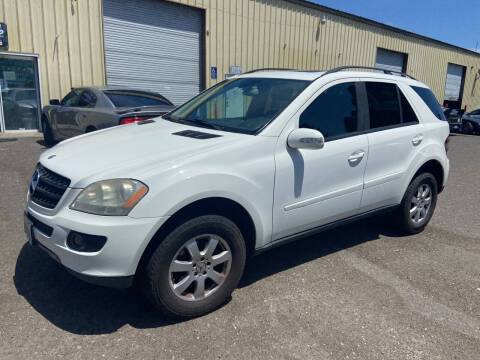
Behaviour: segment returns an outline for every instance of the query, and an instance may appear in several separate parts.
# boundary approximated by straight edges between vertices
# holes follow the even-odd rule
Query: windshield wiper
[[[207,128],[223,131],[229,131],[224,127],[220,125],[213,124],[207,121],[202,119],[198,119],[194,118],[195,119],[179,118],[174,118],[170,115],[163,115],[163,119],[174,122],[184,124],[189,124],[196,125]]]

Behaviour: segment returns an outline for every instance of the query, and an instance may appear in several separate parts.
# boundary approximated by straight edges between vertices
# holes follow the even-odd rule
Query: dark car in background
[[[462,122],[462,132],[466,134],[480,134],[480,109],[478,109],[471,112],[467,113],[463,115],[461,120]]]
[[[456,109],[448,108],[444,108],[443,110],[445,118],[446,118],[449,124],[451,133],[452,132],[461,132],[462,130],[462,114],[460,110]]]
[[[57,99],[50,100],[50,105],[43,108],[42,115],[42,127],[45,143],[49,145],[62,140],[93,131],[119,125],[141,121],[168,113],[176,107],[171,102],[160,94],[153,92],[110,87],[84,87],[72,89],[61,101]]]

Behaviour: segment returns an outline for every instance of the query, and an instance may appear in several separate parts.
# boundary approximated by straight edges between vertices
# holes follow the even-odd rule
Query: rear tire
[[[412,180],[405,193],[397,213],[397,224],[400,231],[407,234],[415,234],[423,231],[428,224],[434,212],[437,200],[438,188],[437,182],[434,176],[429,173],[422,173]]]
[[[215,309],[224,303],[236,287],[243,273],[246,257],[245,241],[238,227],[231,221],[224,217],[216,215],[207,215],[192,219],[179,226],[163,239],[148,261],[143,275],[142,288],[145,295],[158,311],[170,317],[179,318],[189,318],[203,315]]]
[[[474,127],[472,123],[468,121],[463,124],[462,131],[465,134],[473,134],[474,130]]]
[[[53,133],[48,120],[47,118],[43,117],[42,120],[42,130],[43,132],[44,142],[46,146],[50,146],[54,145],[55,141],[54,140]]]

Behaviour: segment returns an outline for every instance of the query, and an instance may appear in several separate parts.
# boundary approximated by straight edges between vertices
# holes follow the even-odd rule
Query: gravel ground
[[[451,173],[448,185],[439,198],[436,213],[427,229],[420,235],[400,237],[388,228],[386,216],[362,221],[269,251],[251,260],[239,287],[224,307],[204,317],[182,322],[173,322],[160,317],[134,292],[97,287],[81,282],[70,275],[40,250],[25,244],[22,215],[28,182],[39,154],[44,148],[39,137],[26,137],[10,141],[0,137],[0,359],[50,359],[57,358],[80,359],[183,359],[463,359],[480,359],[480,137],[452,135],[450,149]]]

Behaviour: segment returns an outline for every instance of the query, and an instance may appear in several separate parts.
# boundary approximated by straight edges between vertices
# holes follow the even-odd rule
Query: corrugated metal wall
[[[34,53],[39,55],[39,62],[40,80],[44,105],[52,98],[61,98],[73,87],[89,84],[100,85],[104,84],[104,65],[101,6],[101,0],[0,0],[0,22],[7,22],[9,41],[9,52]]]
[[[310,8],[282,0],[173,0],[183,4],[206,9],[206,29],[211,30],[206,40],[207,87],[222,80],[232,64],[242,66],[243,71],[264,67],[279,67],[303,69],[328,69],[342,65],[354,65],[374,66],[377,47],[408,53],[407,72],[430,86],[441,104],[444,98],[447,67],[449,62],[462,65],[467,67],[463,99],[463,105],[467,105],[469,109],[480,107],[480,57],[453,48],[392,31],[334,14]],[[210,66],[218,66],[218,81],[210,79],[208,70]],[[327,21],[323,24],[321,20],[324,15]]]
[[[377,47],[408,53],[407,70],[411,75],[428,84],[442,103],[444,98],[447,67],[449,62],[467,67],[463,98],[463,105],[467,105],[469,109],[480,107],[480,81],[478,73],[480,66],[480,58],[468,52],[389,30],[322,10],[322,11],[283,0],[171,0],[179,3],[206,9],[206,27],[210,32],[206,39],[206,85],[210,86],[224,78],[231,65],[241,65],[243,71],[261,67],[282,67],[304,69],[328,69],[340,65],[351,64],[374,66]],[[40,54],[40,69],[44,101],[62,95],[72,86],[105,83],[101,10],[101,0],[0,0],[0,21],[7,23],[9,28],[10,51],[32,52]],[[209,66],[218,66],[218,77],[216,81],[210,79]],[[55,37],[58,33],[58,46],[54,56]],[[324,25],[321,20],[324,15],[326,19]]]

